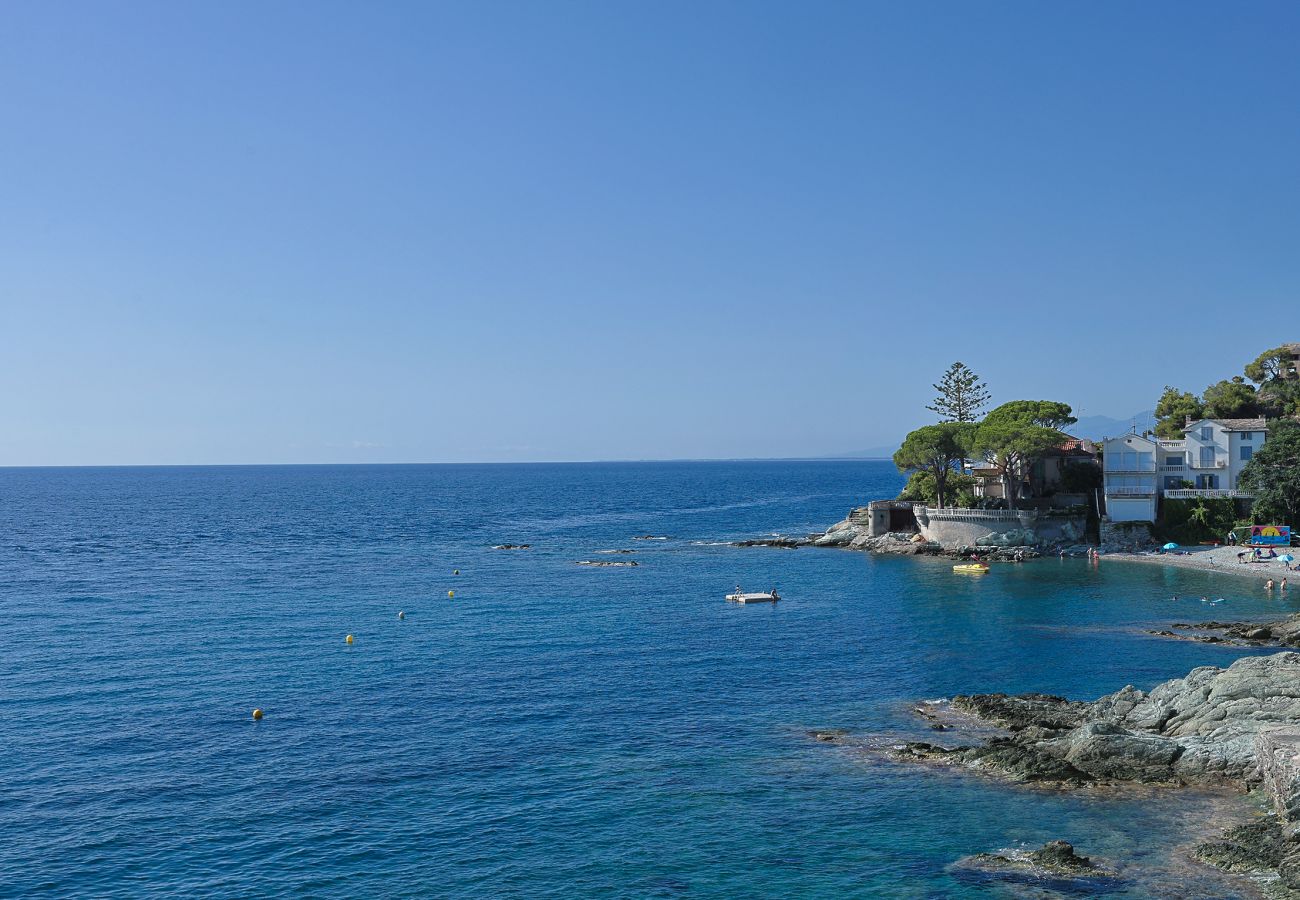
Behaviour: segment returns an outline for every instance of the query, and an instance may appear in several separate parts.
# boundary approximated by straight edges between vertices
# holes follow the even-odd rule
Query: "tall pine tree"
[[[953,363],[934,387],[939,393],[932,405],[925,407],[941,416],[941,421],[962,422],[975,422],[990,398],[986,384],[961,361]]]

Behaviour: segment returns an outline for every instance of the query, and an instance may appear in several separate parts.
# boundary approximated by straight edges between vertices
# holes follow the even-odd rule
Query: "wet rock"
[[[621,561],[605,560],[583,560],[577,562],[577,565],[593,567],[636,567],[640,564],[634,560]]]
[[[1080,724],[1091,705],[1087,703],[1068,700],[1062,697],[1037,693],[1014,695],[993,692],[992,694],[958,695],[952,699],[952,707],[966,711],[986,720],[1010,729],[1015,730],[1030,726],[1059,729],[1070,728]]]
[[[1278,871],[1288,848],[1281,825],[1276,818],[1268,817],[1256,822],[1229,829],[1220,840],[1199,844],[1192,853],[1198,859],[1221,870],[1233,873],[1260,873]]]
[[[1211,621],[1196,623],[1173,623],[1172,628],[1189,631],[1212,632],[1222,632],[1222,637],[1199,636],[1191,638],[1209,643],[1229,643],[1246,646],[1300,647],[1300,615],[1293,615],[1286,619],[1269,622],[1231,622]]]
[[[784,549],[797,549],[810,543],[809,539],[803,538],[774,537],[774,538],[751,539],[733,542],[731,546],[742,547],[772,547]]]
[[[1072,845],[1062,840],[1054,840],[1035,851],[1006,850],[990,853],[980,853],[961,859],[950,868],[955,874],[966,878],[995,879],[1032,884],[1041,889],[1057,889],[1070,894],[1086,893],[1092,895],[1122,889],[1124,883],[1115,869],[1094,862],[1091,858],[1077,854]]]
[[[508,544],[493,545],[492,549],[499,550],[517,550],[530,549],[531,545],[529,544]]]

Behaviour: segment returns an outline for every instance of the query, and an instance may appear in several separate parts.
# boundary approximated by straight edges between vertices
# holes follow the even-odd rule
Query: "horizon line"
[[[366,466],[407,466],[564,465],[742,462],[842,462],[893,461],[887,456],[796,456],[792,457],[698,457],[565,460],[476,461],[442,462],[290,462],[268,463],[128,463],[24,464],[1,464],[0,470],[35,469],[121,469],[162,468],[260,468]]]

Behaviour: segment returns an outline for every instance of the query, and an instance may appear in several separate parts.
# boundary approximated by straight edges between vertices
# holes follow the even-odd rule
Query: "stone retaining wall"
[[[967,509],[945,510],[930,509],[921,504],[916,504],[914,510],[920,533],[927,540],[948,549],[980,546],[1007,547],[1080,542],[1084,540],[1086,529],[1086,515],[1040,514],[1031,510],[1022,511],[974,510]]]

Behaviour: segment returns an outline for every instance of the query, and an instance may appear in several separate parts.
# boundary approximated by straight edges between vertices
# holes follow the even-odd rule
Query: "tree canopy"
[[[1027,475],[1034,461],[1050,450],[1063,444],[1069,438],[1059,429],[1077,421],[1069,405],[1052,401],[1013,401],[1002,405],[990,412],[976,430],[971,443],[973,453],[983,456],[999,474],[1008,504],[1014,509],[1019,498],[1022,480]]]
[[[953,363],[934,387],[939,393],[933,403],[925,408],[936,413],[945,421],[962,423],[975,421],[990,397],[987,387],[971,369],[958,360]]]
[[[1201,398],[1189,392],[1182,392],[1171,386],[1166,386],[1155,408],[1157,420],[1156,432],[1161,438],[1174,439],[1181,438],[1187,417],[1196,420],[1204,417],[1205,408]]]
[[[959,462],[969,453],[974,426],[970,423],[948,422],[935,425],[924,426],[909,433],[893,459],[900,471],[912,472],[925,471],[933,477],[938,508],[943,508],[948,492],[948,482],[955,464]]]
[[[1260,354],[1254,361],[1246,365],[1244,372],[1245,376],[1257,384],[1262,384],[1279,381],[1291,381],[1300,380],[1300,372],[1292,355],[1292,345],[1283,345]]]
[[[1005,403],[991,411],[985,419],[985,423],[1006,424],[1019,424],[1025,426],[1034,426],[1056,430],[1077,422],[1068,404],[1052,401],[1042,401],[1020,400]]]
[[[1257,520],[1300,527],[1300,424],[1292,420],[1279,420],[1270,427],[1267,441],[1255,453],[1243,469],[1239,478],[1239,485],[1254,495],[1254,514]]]
[[[1239,375],[1230,380],[1223,380],[1207,387],[1203,394],[1204,416],[1212,418],[1245,418],[1259,415],[1259,408],[1254,387],[1249,384]]]

